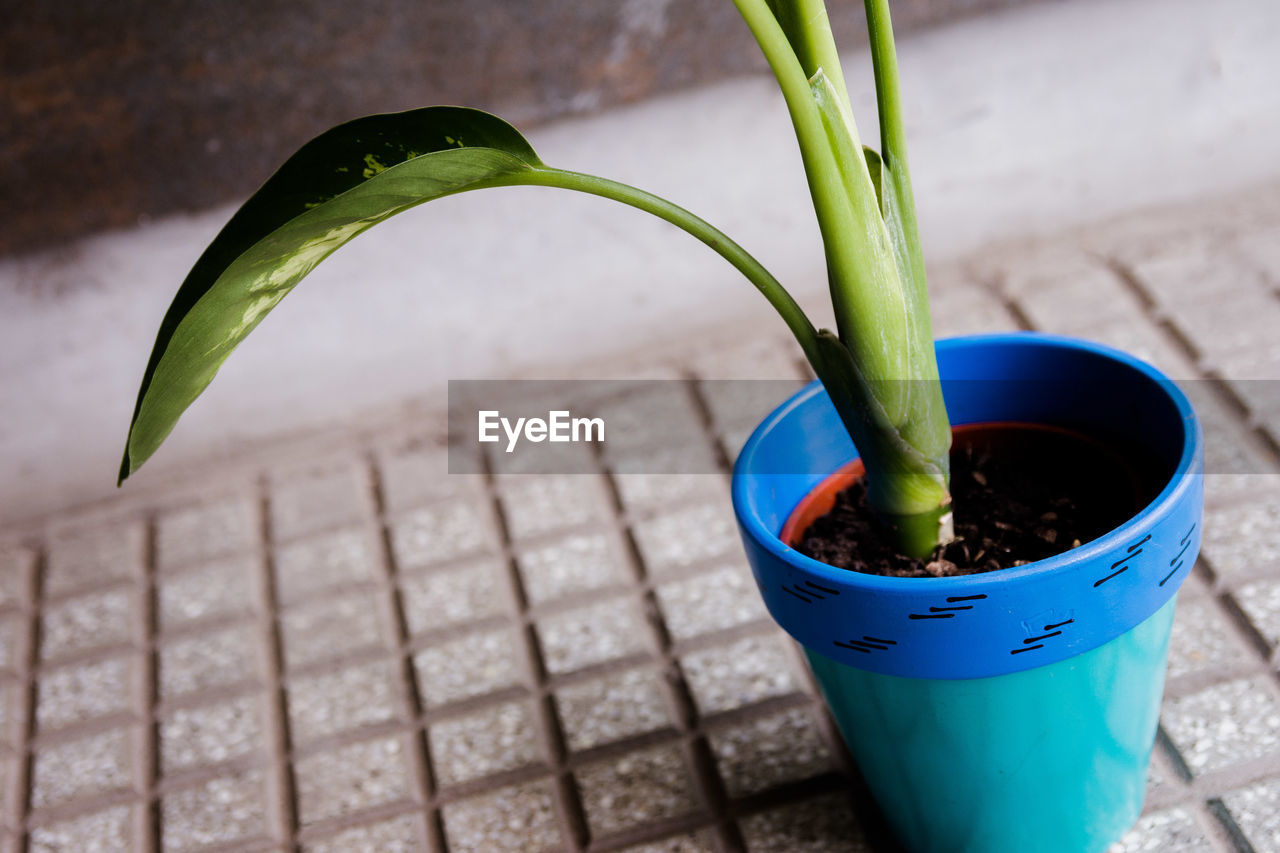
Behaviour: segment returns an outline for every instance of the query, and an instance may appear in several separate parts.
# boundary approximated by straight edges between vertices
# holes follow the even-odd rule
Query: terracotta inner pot
[[[1108,508],[1117,526],[1147,505],[1158,493],[1163,483],[1161,468],[1137,448],[1118,449],[1111,444],[1074,430],[1046,424],[1011,422],[957,425],[953,429],[953,449],[983,441],[999,441],[1002,435],[1014,434],[1020,442],[1037,436],[1053,439],[1059,446],[1065,440],[1076,445],[1098,478],[1099,499],[1111,504]],[[794,547],[813,523],[831,510],[841,492],[865,475],[862,459],[855,459],[823,480],[800,501],[790,514],[779,535],[782,542]]]

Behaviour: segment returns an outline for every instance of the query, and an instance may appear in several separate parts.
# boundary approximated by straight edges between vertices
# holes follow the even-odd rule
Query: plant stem
[[[846,106],[837,109],[842,121],[827,122],[814,93],[813,82],[826,74],[807,76],[785,32],[765,0],[734,0],[760,46],[780,86],[794,126],[827,257],[830,289],[840,338],[849,346],[865,376],[875,379],[903,379],[912,376],[907,349],[901,338],[908,326],[901,289],[877,207],[875,192],[858,146],[852,139],[836,139],[854,132],[851,113]],[[856,162],[843,161],[833,141],[859,152]]]
[[[820,360],[812,362],[866,463],[869,502],[892,532],[901,553],[925,558],[937,543],[950,539],[948,471],[949,428],[938,382],[929,321],[923,262],[905,167],[905,149],[896,66],[886,0],[867,0],[869,29],[873,32],[879,101],[886,124],[887,155],[881,160],[879,194],[861,148],[822,0],[734,0],[777,77],[793,121],[825,247],[838,336],[820,333]]]
[[[912,187],[908,163],[905,123],[897,58],[888,0],[864,0],[875,83],[880,130],[881,158],[894,181],[899,206],[898,212],[906,245],[915,249],[909,261],[913,273],[906,285],[915,289],[913,296],[925,323],[928,324],[928,295]],[[931,334],[926,327],[926,339],[931,339]]]
[[[838,53],[823,0],[765,0],[785,34],[806,77],[811,79],[821,68],[832,83],[843,109],[852,111]]]
[[[732,239],[696,215],[660,197],[620,182],[588,174],[556,169],[534,169],[519,178],[518,183],[535,186],[549,186],[577,191],[614,200],[654,215],[684,230],[717,252],[748,279],[765,297],[786,323],[810,362],[817,363],[818,351],[816,342],[817,332],[801,308],[781,284],[763,265]]]

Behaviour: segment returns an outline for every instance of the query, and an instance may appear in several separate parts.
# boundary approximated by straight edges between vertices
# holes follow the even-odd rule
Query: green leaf
[[[325,257],[376,223],[417,204],[466,190],[515,184],[521,175],[543,166],[527,141],[511,125],[485,112],[455,107],[432,107],[395,114],[369,116],[335,127],[303,146],[244,204],[205,251],[186,278],[164,318],[140,387],[120,472],[121,483],[155,452],[183,412],[210,382],[225,359],[279,301]]]
[[[909,223],[905,220],[903,192],[900,177],[891,169],[885,168],[882,158],[874,149],[864,146],[863,153],[876,194],[881,214],[893,253],[900,280],[918,292],[927,293],[923,260],[915,234],[914,221]],[[927,305],[917,307],[927,310]]]
[[[732,239],[692,213],[650,193],[607,179],[545,166],[519,132],[500,119],[479,111],[454,107],[433,107],[397,114],[366,117],[334,128],[304,146],[241,208],[196,263],[165,316],[140,388],[119,474],[120,483],[139,468],[159,447],[184,411],[208,385],[225,359],[279,301],[324,258],[359,234],[396,213],[427,201],[472,189],[519,185],[556,187],[612,199],[661,218],[699,239],[739,270],[770,302],[811,358],[816,358],[815,331],[803,312],[774,276]]]
[[[879,154],[873,149],[864,145],[863,150],[864,157],[872,183],[875,189],[878,203],[883,213],[884,207],[884,196],[882,186],[882,163]]]

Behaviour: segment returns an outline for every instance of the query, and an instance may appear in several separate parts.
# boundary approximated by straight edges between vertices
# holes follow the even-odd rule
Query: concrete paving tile
[[[1162,724],[1189,769],[1197,775],[1227,767],[1240,762],[1280,751],[1280,704],[1257,679],[1241,679],[1214,686],[1194,694],[1166,700],[1161,717]]]
[[[601,533],[587,533],[565,537],[552,542],[522,549],[518,555],[518,565],[529,602],[534,605],[542,604],[573,593],[587,591],[607,586],[625,584],[631,578],[618,544],[612,537]]]
[[[707,432],[698,424],[695,430],[685,433],[667,430],[664,422],[658,417],[649,428],[660,432],[653,443],[647,445],[627,446],[610,440],[604,449],[603,461],[615,476],[624,505],[630,508],[661,508],[665,503],[656,495],[648,496],[638,488],[646,481],[641,475],[706,474],[723,475]],[[622,483],[629,477],[635,479],[637,485],[625,490]]]
[[[623,848],[624,853],[716,853],[717,849],[713,844],[711,833],[707,831],[701,831],[690,833],[682,834],[656,841]]]
[[[1262,279],[1260,286],[1264,288],[1280,286],[1280,242],[1276,241],[1274,228],[1264,224],[1260,226],[1248,226],[1236,235],[1235,247],[1243,261],[1251,265],[1259,271]]]
[[[159,742],[162,773],[167,774],[217,764],[231,759],[265,751],[264,733],[265,717],[264,694],[251,693],[231,699],[194,707],[177,709],[163,716],[159,723]]]
[[[162,630],[169,631],[210,620],[250,614],[260,609],[259,578],[263,569],[259,555],[251,553],[201,564],[195,568],[177,573],[163,573],[157,579],[158,616]]]
[[[594,835],[604,835],[643,825],[650,822],[696,811],[701,806],[691,776],[678,746],[671,744],[628,753],[624,755],[582,766],[574,774],[589,824]]]
[[[1148,764],[1146,780],[1146,789],[1148,798],[1158,789],[1169,783],[1171,779],[1160,767],[1154,759]]]
[[[1108,853],[1215,853],[1217,848],[1211,843],[1190,813],[1184,808],[1174,808],[1142,816],[1135,826],[1123,838],[1108,849]]]
[[[1069,287],[1072,282],[1097,274],[1101,264],[1098,258],[1091,255],[1089,249],[1076,241],[1058,241],[1035,241],[1010,247],[1004,246],[978,253],[968,264],[954,264],[930,271],[929,280],[931,302],[937,298],[945,298],[951,290],[967,287],[978,287],[980,282],[997,285],[999,293],[1016,299],[1049,288]]]
[[[673,638],[682,640],[764,618],[768,615],[751,574],[745,565],[736,563],[687,578],[668,582],[657,586],[656,593],[667,626]]]
[[[607,493],[599,477],[591,474],[532,474],[503,476],[499,481],[499,489],[509,530],[513,538],[518,540],[554,532],[607,519],[610,513]]]
[[[867,844],[857,823],[846,795],[832,794],[823,797],[758,813],[740,820],[739,824],[749,853],[870,853],[871,849]]]
[[[534,735],[535,725],[533,710],[526,701],[502,704],[434,724],[428,728],[428,740],[435,771],[441,785],[454,785],[531,764],[542,757]]]
[[[18,823],[11,815],[14,807],[18,802],[15,798],[19,796],[17,789],[19,763],[19,756],[6,752],[0,752],[0,795],[6,811],[6,817],[4,821],[0,821],[0,834],[8,830],[8,823]],[[16,851],[16,844],[9,849]],[[0,850],[8,851],[1,845]]]
[[[607,743],[669,727],[672,723],[658,674],[652,668],[628,669],[602,678],[561,688],[555,692],[555,701],[568,746],[572,750],[584,750]]]
[[[324,819],[346,816],[375,806],[408,799],[411,795],[409,780],[407,746],[399,737],[387,737],[353,744],[330,750],[295,761],[295,774],[300,822],[305,825]]]
[[[1206,508],[1216,511],[1233,504],[1255,501],[1263,501],[1280,506],[1280,478],[1271,473],[1267,473],[1263,463],[1254,466],[1253,473],[1235,473],[1207,475],[1204,479]]]
[[[638,456],[664,448],[689,449],[703,442],[705,434],[690,383],[685,380],[622,383],[615,393],[601,400],[595,407],[596,415],[602,418],[607,426],[605,453],[609,459],[618,455],[628,457]]]
[[[730,460],[731,465],[735,462],[754,430],[754,426],[743,426],[722,432],[719,441],[726,459]]]
[[[1224,793],[1222,800],[1235,822],[1256,851],[1271,850],[1280,850],[1280,778],[1265,781],[1237,790]]]
[[[295,606],[284,611],[280,620],[286,666],[290,669],[363,649],[390,648],[389,623],[381,593],[361,589],[332,599]]]
[[[399,576],[405,617],[409,633],[415,635],[510,613],[513,609],[511,591],[504,564],[498,558],[479,558],[454,566]]]
[[[28,617],[18,612],[0,613],[0,670],[12,672],[16,672],[22,664],[27,644]]]
[[[1223,507],[1208,508],[1205,513],[1204,526],[1203,553],[1216,573],[1233,582],[1272,573],[1280,569],[1280,539],[1272,535],[1274,520],[1280,512],[1280,502],[1268,501],[1257,501]]]
[[[644,620],[635,601],[628,596],[613,599],[549,616],[538,621],[536,630],[548,672],[559,675],[628,655],[648,651],[649,641]]]
[[[655,575],[738,552],[742,548],[730,505],[726,500],[724,504],[709,504],[659,516],[637,523],[634,530],[644,561],[650,573]]]
[[[1140,322],[1143,315],[1142,306],[1113,271],[1096,262],[1078,266],[1060,276],[1041,279],[1039,286],[1026,288],[1017,301],[1037,329],[1062,334],[1087,335],[1088,330],[1100,326]]]
[[[370,492],[363,473],[355,464],[346,464],[330,470],[319,471],[273,483],[270,488],[269,503],[273,538],[277,541],[286,541],[332,527],[358,522],[368,512]]]
[[[469,556],[491,552],[497,539],[497,533],[488,507],[482,497],[472,497],[428,505],[400,516],[393,522],[391,531],[392,547],[398,569],[402,571]]]
[[[1210,359],[1223,355],[1246,350],[1272,350],[1275,344],[1275,329],[1280,323],[1280,303],[1270,294],[1252,291],[1196,305],[1194,310],[1178,311],[1173,322],[1185,333],[1200,352]]]
[[[729,795],[737,797],[759,792],[785,783],[809,778],[834,768],[830,749],[817,728],[811,712],[804,708],[795,708],[711,732],[709,739]]]
[[[255,769],[224,775],[197,786],[168,793],[161,799],[162,849],[167,853],[188,853],[216,845],[230,844],[268,837],[270,833],[270,794],[265,772]]]
[[[1206,356],[1206,363],[1234,388],[1251,412],[1261,419],[1274,418],[1280,407],[1280,395],[1276,380],[1280,378],[1280,343],[1274,337],[1264,342],[1251,344],[1240,349],[1223,349]]]
[[[764,699],[796,692],[800,689],[800,683],[777,634],[748,637],[728,645],[718,646],[684,655],[681,659],[681,666],[701,712],[707,714],[752,704]]]
[[[400,676],[397,662],[386,660],[345,667],[336,671],[291,678],[287,684],[288,712],[291,726],[290,732],[296,744],[302,745],[316,739],[403,716],[403,701],[399,688]]]
[[[162,698],[169,699],[189,692],[228,685],[243,681],[260,679],[263,675],[262,659],[256,626],[241,624],[215,631],[182,638],[164,643],[159,651],[159,685]]]
[[[1123,351],[1158,368],[1173,379],[1183,379],[1199,375],[1189,358],[1162,331],[1147,320],[1111,322],[1090,327],[1082,337]]]
[[[30,833],[30,853],[116,853],[134,850],[139,840],[135,838],[134,828],[138,825],[134,806],[120,805],[36,827]]]
[[[797,379],[797,362],[804,357],[797,344],[787,337],[755,336],[724,346],[711,347],[694,358],[692,368],[702,378],[716,380],[728,380]]]
[[[35,754],[33,775],[32,804],[36,809],[65,803],[99,794],[131,788],[134,778],[132,760],[135,748],[135,734],[127,729],[114,729],[77,739],[39,747]]]
[[[696,458],[689,462],[686,469],[690,473],[646,473],[643,466],[650,463],[635,461],[636,468],[622,467],[631,464],[628,459],[619,462],[621,472],[614,475],[623,505],[631,512],[641,512],[664,509],[674,504],[693,503],[718,504],[728,502],[728,487],[723,473],[719,471],[709,449],[701,449],[696,452]],[[651,463],[665,471],[670,462]]]
[[[1131,266],[1137,278],[1158,302],[1180,314],[1193,313],[1184,309],[1245,298],[1262,290],[1262,284],[1257,269],[1231,253],[1198,243],[1187,242],[1172,250],[1167,250],[1133,261]]]
[[[388,511],[395,512],[415,508],[434,501],[475,497],[483,492],[483,477],[476,474],[449,473],[448,453],[443,446],[424,447],[386,450],[378,454],[378,466],[384,503]]]
[[[771,412],[807,384],[800,378],[790,378],[786,380],[753,378],[747,379],[702,381],[699,386],[709,409],[715,430],[719,432],[729,432],[745,428],[753,429]]]
[[[135,659],[130,657],[115,657],[100,661],[71,665],[43,672],[37,683],[36,719],[41,732],[60,728],[110,714],[129,711],[137,685],[138,676]]]
[[[139,593],[133,587],[123,587],[65,599],[45,607],[42,614],[41,657],[46,660],[101,646],[129,643],[137,638],[141,624]]]
[[[18,734],[17,728],[25,713],[20,703],[25,703],[25,684],[16,680],[0,679],[0,746],[7,748],[12,746]],[[0,802],[7,790],[5,779],[0,778]]]
[[[157,521],[156,544],[158,565],[163,568],[175,568],[253,549],[257,542],[258,530],[256,501],[250,497],[242,496],[166,512]]]
[[[550,781],[541,780],[499,789],[491,793],[447,804],[442,808],[445,833],[450,850],[460,853],[537,853],[561,849],[563,842],[556,817],[553,791]]]
[[[145,541],[145,526],[140,522],[125,522],[114,525],[62,531],[50,540],[44,576],[44,590],[46,595],[59,595],[88,586],[141,577],[143,573],[143,553]]]
[[[1272,580],[1245,585],[1234,592],[1234,596],[1259,634],[1265,638],[1273,647],[1280,644],[1280,580]]]
[[[999,299],[984,289],[972,284],[958,282],[941,288],[931,288],[931,308],[934,336],[938,339],[955,336],[1018,329],[1017,321]]]
[[[1170,641],[1167,675],[1171,678],[1212,670],[1220,671],[1247,662],[1251,654],[1234,640],[1234,631],[1210,600],[1199,598],[1185,598],[1179,601]]]
[[[1241,475],[1249,475],[1252,482],[1251,490],[1267,486],[1266,478],[1273,478],[1273,487],[1280,482],[1256,438],[1250,435],[1237,413],[1228,411],[1221,401],[1217,391],[1209,382],[1191,380],[1179,383],[1180,388],[1186,393],[1201,422],[1205,440],[1205,485],[1207,502],[1216,489],[1221,493],[1223,485],[1221,479]]]
[[[24,606],[31,601],[31,582],[35,561],[35,555],[30,549],[15,545],[0,545],[0,607],[17,606]]]
[[[435,709],[448,704],[521,684],[524,680],[521,641],[509,627],[496,630],[473,632],[443,643],[430,646],[415,654],[413,659],[422,703],[427,709]]]
[[[279,600],[286,604],[335,586],[372,581],[381,575],[378,559],[370,532],[358,528],[339,530],[291,542],[278,548],[276,552],[275,579]]]
[[[421,817],[415,815],[404,816],[349,828],[337,833],[326,839],[301,844],[303,853],[417,853],[427,849]]]

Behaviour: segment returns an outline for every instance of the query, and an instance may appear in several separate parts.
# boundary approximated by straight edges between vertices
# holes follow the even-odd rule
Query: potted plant
[[[515,128],[490,114],[452,106],[361,118],[334,128],[303,146],[247,201],[199,258],[165,316],[142,381],[120,471],[121,483],[150,457],[235,347],[312,268],[346,242],[391,215],[429,200],[473,189],[520,185],[555,186],[610,198],[654,214],[697,237],[735,266],[779,311],[819,378],[764,420],[736,463],[732,497],[749,558],[770,612],[805,648],[842,731],[897,835],[913,850],[1101,851],[1138,817],[1155,729],[1175,593],[1199,547],[1201,437],[1190,405],[1167,378],[1123,354],[1079,341],[1027,334],[933,342],[907,157],[898,76],[887,0],[865,0],[881,128],[879,153],[860,143],[822,0],[735,0],[781,87],[798,140],[825,251],[837,330],[817,330],[779,282],[738,244],[690,212],[632,186],[545,165]],[[1050,525],[1031,525],[1056,555],[1027,561],[1000,545],[1009,567],[964,575],[987,557],[980,534],[956,531],[950,471],[953,424],[1023,424],[984,432],[986,444],[966,439],[970,454],[996,454],[1026,439],[1034,450],[1013,466],[1024,467],[1071,447],[1057,473],[1079,487],[1075,461],[1100,477],[1076,504],[1105,506],[1105,527],[1077,537]],[[871,520],[864,540],[886,542],[889,563],[939,577],[889,577],[827,565],[800,552],[828,509],[862,512],[834,494],[855,481]],[[1142,448],[1143,465],[1126,465],[1121,454]],[[987,480],[982,467],[966,470],[966,485]]]

